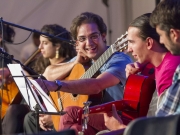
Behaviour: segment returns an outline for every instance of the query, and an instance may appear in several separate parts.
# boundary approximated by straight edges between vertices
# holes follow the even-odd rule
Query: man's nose
[[[132,49],[129,45],[127,51],[128,52],[132,52]]]

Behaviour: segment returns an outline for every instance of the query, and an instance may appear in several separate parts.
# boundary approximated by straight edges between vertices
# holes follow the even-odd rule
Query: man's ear
[[[154,40],[150,37],[149,36],[146,40],[146,45],[148,50],[150,50],[153,46]]]
[[[101,35],[102,37],[102,39],[105,43],[106,39],[106,35],[107,34],[103,33]]]
[[[172,39],[175,43],[176,42],[180,41],[180,30],[178,29],[170,29],[170,35],[171,41]]]

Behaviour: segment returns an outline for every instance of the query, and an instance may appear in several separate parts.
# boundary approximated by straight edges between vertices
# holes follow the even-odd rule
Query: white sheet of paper
[[[39,95],[41,95],[41,96],[46,107],[48,112],[57,112],[57,111],[54,106],[54,104],[50,98],[43,90],[38,83],[34,80],[30,80],[35,87],[37,88]]]
[[[8,64],[8,67],[12,75],[13,76],[19,76],[17,77],[13,77],[17,85],[26,102],[29,106],[31,110],[35,110],[35,108],[34,108],[38,101],[38,103],[42,111],[45,112],[57,112],[57,111],[54,106],[54,104],[48,95],[46,94],[35,80],[31,80],[27,79],[28,81],[26,82],[24,77],[23,76],[23,72],[25,76],[26,75],[22,68],[20,64]],[[46,107],[43,107],[43,106],[39,100],[36,93],[33,89],[32,84],[37,88],[37,91],[41,96]],[[27,84],[28,82],[29,86]],[[31,89],[29,87],[30,85]]]

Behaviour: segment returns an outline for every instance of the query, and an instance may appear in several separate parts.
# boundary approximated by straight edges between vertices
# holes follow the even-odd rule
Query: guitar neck
[[[92,78],[95,74],[102,66],[111,56],[114,52],[112,48],[110,47],[114,45],[111,45],[98,59],[95,63],[94,61],[94,63],[85,73],[81,78],[82,79]]]
[[[118,100],[120,101],[115,101],[106,103],[101,105],[94,106],[89,108],[89,114],[95,113],[108,112],[112,111],[112,105],[114,104],[116,107],[116,109],[121,111],[125,109],[134,110],[136,110],[138,105],[138,102],[137,101],[127,100]]]
[[[138,101],[128,100],[121,100],[117,101],[114,101],[99,105],[94,106],[89,108],[89,112],[88,114],[100,113],[104,112],[108,112],[112,111],[112,105],[114,104],[116,108],[116,110],[122,111],[125,110],[129,110],[136,111],[138,107],[138,103],[139,103]],[[78,118],[78,123],[81,124],[82,120],[84,114],[82,113],[85,112],[83,111],[88,112],[86,111],[82,109],[80,109],[79,111],[78,109],[78,114],[79,120]]]
[[[112,55],[114,53],[118,51],[122,51],[122,50],[127,48],[127,40],[126,38],[127,32],[119,38],[118,39],[114,44],[110,45],[110,46],[98,59],[85,73],[81,78],[82,79],[92,78],[96,73],[103,65]]]

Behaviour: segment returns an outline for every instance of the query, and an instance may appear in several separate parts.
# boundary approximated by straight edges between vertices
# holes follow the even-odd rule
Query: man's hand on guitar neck
[[[126,77],[127,77],[132,74],[136,74],[142,70],[140,69],[144,66],[143,65],[137,62],[132,63],[128,64],[126,66],[125,72],[126,70]]]
[[[124,125],[121,119],[117,113],[117,111],[115,106],[113,103],[112,108],[112,116],[108,116],[108,114],[106,113],[104,113],[104,118],[105,126],[111,131],[121,129],[123,129],[127,126],[125,125]]]

